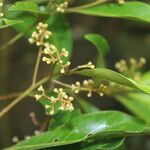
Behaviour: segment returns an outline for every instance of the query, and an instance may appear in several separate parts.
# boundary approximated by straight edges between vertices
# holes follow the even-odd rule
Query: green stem
[[[33,76],[32,85],[34,85],[36,83],[38,71],[41,59],[42,53],[42,47],[40,47],[39,50],[37,58],[35,67]]]
[[[17,104],[22,101],[25,97],[29,95],[30,92],[31,94],[31,92],[42,84],[48,81],[48,79],[49,81],[51,77],[47,76],[49,77],[46,77],[36,83],[32,86],[31,86],[27,89],[19,96],[11,103],[0,112],[0,118],[1,118],[7,113]]]
[[[72,88],[71,85],[61,82],[57,80],[52,79],[54,80],[51,81],[57,84],[68,88]]]

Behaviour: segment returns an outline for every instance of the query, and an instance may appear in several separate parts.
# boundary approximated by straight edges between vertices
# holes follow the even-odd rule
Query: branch
[[[17,104],[22,101],[25,97],[29,95],[30,91],[31,92],[42,84],[48,81],[48,79],[49,81],[51,77],[49,76],[47,77],[46,77],[36,83],[32,86],[31,85],[28,89],[24,90],[26,91],[24,92],[11,103],[0,112],[0,118],[1,118],[7,113]]]
[[[96,0],[98,1],[94,1],[94,2],[83,5],[75,7],[69,8],[64,11],[69,12],[74,12],[74,10],[83,9],[89,7],[96,6],[94,5],[102,4],[108,2],[108,0]]]
[[[7,43],[3,45],[0,49],[0,51],[7,49],[6,48],[14,43],[22,37],[23,37],[24,33],[20,33],[18,34],[7,42]]]
[[[61,82],[57,80],[52,79],[54,80],[51,81],[59,85],[69,88],[71,88],[71,85]]]
[[[15,92],[17,93],[12,93],[5,95],[0,95],[0,101],[7,100],[18,96],[23,92]]]
[[[32,81],[32,85],[34,85],[36,83],[38,71],[41,58],[42,52],[42,47],[40,47],[39,50],[37,58],[35,67]]]

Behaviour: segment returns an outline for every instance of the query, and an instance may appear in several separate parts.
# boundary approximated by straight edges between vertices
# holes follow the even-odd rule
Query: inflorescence
[[[67,7],[68,9],[69,1],[70,0],[65,0],[65,1],[59,4],[58,5],[56,9],[57,13],[58,12],[64,13],[66,9]]]
[[[59,105],[58,111],[59,110],[66,111],[70,111],[74,110],[74,108],[72,102],[75,99],[72,97],[67,95],[62,88],[58,88],[60,89],[56,88],[54,89],[54,93],[58,95],[56,97],[52,96],[50,97],[45,94],[45,91],[43,87],[41,85],[38,89],[38,92],[40,92],[40,94],[36,94],[35,96],[36,100],[39,100],[41,98],[45,98],[49,100],[50,102],[50,104],[45,105],[45,108],[51,116],[52,115],[55,113],[55,108],[58,103]]]
[[[138,59],[140,60],[133,59],[135,58],[130,58],[128,62],[124,60],[123,59],[118,62],[115,64],[115,68],[121,73],[134,79],[135,80],[139,80],[140,76],[141,76],[141,72],[140,71],[145,64],[146,63],[146,59],[142,57],[140,58]]]
[[[125,2],[125,0],[118,0],[116,1],[120,4],[124,4]]]
[[[56,46],[47,42],[47,41],[50,37],[52,34],[53,33],[46,28],[48,28],[48,24],[44,24],[40,22],[37,27],[37,31],[35,31],[32,33],[32,37],[29,40],[29,41],[32,45],[34,43],[38,46],[42,47],[43,53],[46,56],[43,56],[42,61],[47,63],[48,64],[55,64],[60,66],[61,68],[60,72],[62,73],[66,73],[65,72],[68,68],[70,64],[70,62],[69,61],[65,62],[63,61],[64,57],[68,57],[69,56],[69,52],[64,48],[59,52],[59,51],[56,47]]]
[[[60,72],[63,73],[67,73],[67,72],[69,69],[70,63],[71,65],[70,61],[65,62],[64,59],[65,58],[69,57],[69,52],[64,48],[60,49],[62,50],[60,52],[55,45],[51,44],[48,42],[47,41],[50,37],[52,34],[53,33],[46,28],[48,28],[48,24],[45,24],[40,22],[37,27],[37,31],[35,31],[32,33],[32,37],[29,40],[30,43],[33,44],[35,43],[37,46],[42,47],[43,54],[46,56],[43,56],[42,61],[47,63],[48,64],[58,65],[60,68]],[[87,68],[92,69],[96,67],[91,63],[93,62],[90,62],[84,65],[79,66],[75,69],[82,69]]]
[[[0,10],[2,10],[3,4],[4,3],[0,2]],[[4,15],[2,11],[0,13],[0,17],[3,17]]]
[[[29,41],[32,45],[34,43],[38,46],[44,46],[44,48],[47,43],[45,40],[49,39],[49,38],[52,34],[52,32],[47,30],[48,26],[48,24],[44,24],[41,22],[40,22],[37,27],[37,31],[34,31],[32,34],[32,36],[29,40]]]
[[[88,91],[87,96],[90,97],[92,96],[92,92],[94,92],[98,93],[101,97],[104,96],[105,93],[107,89],[107,85],[106,85],[102,83],[97,87],[95,87],[95,85],[94,80],[90,79],[88,80],[84,80],[82,83],[78,81],[74,84],[71,85],[72,89],[76,94],[83,91],[87,91],[87,93]]]
[[[91,63],[93,62],[89,62],[86,64],[78,66],[75,68],[69,71],[70,61],[64,62],[64,58],[66,58],[69,56],[69,52],[64,48],[60,49],[62,50],[60,52],[55,45],[49,43],[48,40],[52,34],[52,32],[48,30],[48,24],[43,24],[45,23],[40,22],[37,27],[37,31],[32,32],[32,36],[29,40],[30,43],[33,44],[35,43],[37,46],[41,48],[42,52],[45,55],[42,57],[42,61],[47,63],[48,64],[58,65],[56,66],[60,67],[60,73],[70,73],[77,70],[84,69],[93,69],[96,67]],[[46,105],[45,108],[47,110],[48,114],[52,114],[51,115],[55,113],[55,106],[57,106],[58,102],[60,105],[59,110],[70,111],[72,111],[74,108],[72,104],[73,98],[74,97],[69,97],[63,90],[62,88],[58,89],[56,88],[55,87],[54,92],[57,96],[58,97],[52,97],[54,96],[49,97],[48,94],[47,96],[44,89],[41,85],[38,89],[38,93],[41,93],[39,94],[35,94],[36,101],[42,98],[45,98],[49,100],[50,102],[50,104]],[[88,97],[90,97],[91,96],[93,91],[94,91],[100,94],[100,96],[103,96],[105,90],[105,86],[99,85],[101,86],[96,89],[94,89],[94,84],[92,80],[85,80],[83,84],[83,87],[80,87],[80,83],[77,82],[76,85],[72,86],[72,89],[74,86],[75,92],[75,93],[79,93],[76,91],[88,91]]]
[[[64,48],[60,51],[62,52],[59,52],[55,45],[51,44],[48,44],[48,42],[45,46],[45,48],[43,52],[46,56],[45,55],[42,59],[42,61],[47,63],[48,64],[52,64],[50,63],[55,64],[56,64],[60,66],[61,68],[60,72],[63,73],[65,73],[68,69],[71,63],[69,62],[71,61],[67,61],[66,64],[63,60],[64,57],[68,57],[69,56],[69,52]]]
[[[93,62],[88,62],[87,64],[78,66],[77,68],[80,69],[89,68],[90,69],[94,69],[96,67],[91,63]]]

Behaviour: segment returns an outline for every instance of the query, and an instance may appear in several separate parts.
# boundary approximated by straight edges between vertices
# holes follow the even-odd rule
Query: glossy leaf
[[[122,146],[122,145],[124,142],[124,138],[116,138],[118,139],[114,139],[108,140],[109,139],[105,140],[102,140],[91,143],[90,143],[86,146],[83,147],[85,148],[80,148],[80,150],[115,150],[121,146]]]
[[[35,136],[28,140],[23,141],[12,147],[8,149],[11,150],[24,150],[33,149],[31,150],[43,148],[50,147],[65,145],[69,144],[76,143],[87,140],[94,139],[94,140],[103,138],[111,138],[122,137],[131,135],[144,134],[150,134],[150,126],[149,126],[126,114],[120,112],[112,111],[103,111],[105,112],[87,114],[77,117],[72,120],[66,125],[60,127],[52,131],[49,131],[45,133]]]
[[[87,34],[86,36],[85,34],[85,39],[86,39],[92,43],[97,49],[98,53],[97,58],[96,67],[105,67],[105,59],[104,59],[106,55],[109,51],[110,47],[109,49],[109,45],[108,43],[104,37],[98,34]]]
[[[116,96],[116,99],[122,104],[129,110],[138,117],[148,123],[150,123],[150,95],[142,93],[128,93],[130,94]]]
[[[63,124],[68,124],[70,120],[75,119],[73,118],[77,117],[81,115],[81,113],[79,109],[76,109],[71,112],[70,111],[62,112],[62,111],[52,117],[49,125],[49,130],[53,130],[59,127],[60,126],[65,125]]]
[[[97,112],[101,110],[95,106],[87,100],[84,99],[76,96],[77,100],[76,99],[77,102],[80,106],[83,112],[88,113]]]
[[[145,73],[144,73],[141,78],[140,81],[141,83],[150,84],[150,71],[149,71]]]
[[[67,146],[62,146],[47,148],[41,149],[44,150],[120,150],[122,149],[117,149],[123,144],[124,140],[124,138],[116,138],[114,139],[107,139],[103,140],[101,139],[98,141],[87,141],[86,143],[86,141],[74,144],[66,145]]]
[[[132,1],[134,2],[125,2],[124,4],[120,5],[116,3],[109,3],[93,5],[93,3],[90,4],[92,5],[83,6],[75,8],[71,8],[67,10],[70,12],[77,13],[88,15],[98,16],[105,17],[122,18],[126,19],[139,20],[143,21],[148,22],[150,23],[150,5],[142,2],[136,1]]]
[[[35,26],[36,18],[34,16],[25,14],[20,14],[15,17],[15,18],[19,19],[20,18],[24,21],[22,23],[13,25],[13,26],[16,30],[20,32],[24,32],[24,37],[29,38],[30,37],[32,33],[35,28]]]
[[[87,69],[79,71],[73,72],[76,74],[78,74],[86,76],[93,78],[99,78],[104,80],[109,81],[120,84],[121,85],[129,87],[135,89],[142,91],[146,93],[150,94],[150,85],[141,84],[136,82],[135,81],[120,74],[116,72],[109,69],[101,68],[97,68],[93,69]]]
[[[39,7],[35,2],[29,1],[19,1],[21,2],[16,2],[14,5],[10,6],[9,11],[24,11],[34,13],[42,13],[39,8]]]
[[[142,93],[133,92],[131,93],[123,95],[120,95],[116,96],[116,99],[130,111],[135,115],[146,122],[150,124],[150,95]],[[140,80],[140,83],[146,84],[150,84],[150,72],[146,72],[142,77]]]
[[[20,23],[24,22],[21,20],[12,20],[4,18],[2,19],[0,19],[0,29],[9,27],[10,26]]]

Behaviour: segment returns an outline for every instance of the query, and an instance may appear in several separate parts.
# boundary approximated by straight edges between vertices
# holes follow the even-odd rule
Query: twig
[[[74,10],[83,9],[89,7],[96,6],[94,5],[105,3],[109,1],[107,0],[96,0],[98,1],[94,1],[94,2],[83,5],[75,7],[69,8],[64,11],[69,12],[74,12]]]
[[[51,80],[53,82],[59,85],[61,85],[68,88],[70,88],[72,87],[68,84],[61,82],[57,80],[53,80],[55,79]]]
[[[36,83],[38,71],[41,58],[42,52],[42,47],[40,47],[39,50],[37,58],[35,67],[32,81],[32,85],[34,85]]]
[[[29,114],[29,118],[30,117],[33,124],[33,125],[37,126],[41,126],[40,125],[39,121],[38,121],[35,113],[34,112],[30,112]]]
[[[23,92],[15,92],[17,93],[13,93],[5,95],[0,95],[0,101],[7,100],[18,96]]]
[[[0,118],[1,118],[7,113],[17,104],[21,101],[27,96],[29,96],[27,95],[39,86],[44,83],[48,81],[51,77],[46,77],[36,83],[32,86],[31,86],[26,90],[24,91],[26,92],[24,92],[11,103],[0,112]]]
[[[11,39],[0,48],[0,51],[7,49],[6,48],[14,43],[19,39],[26,33],[23,32],[16,35],[16,36]]]
[[[46,131],[47,128],[49,124],[50,120],[50,116],[46,116],[43,123],[42,123],[40,128],[39,131],[42,132]]]

